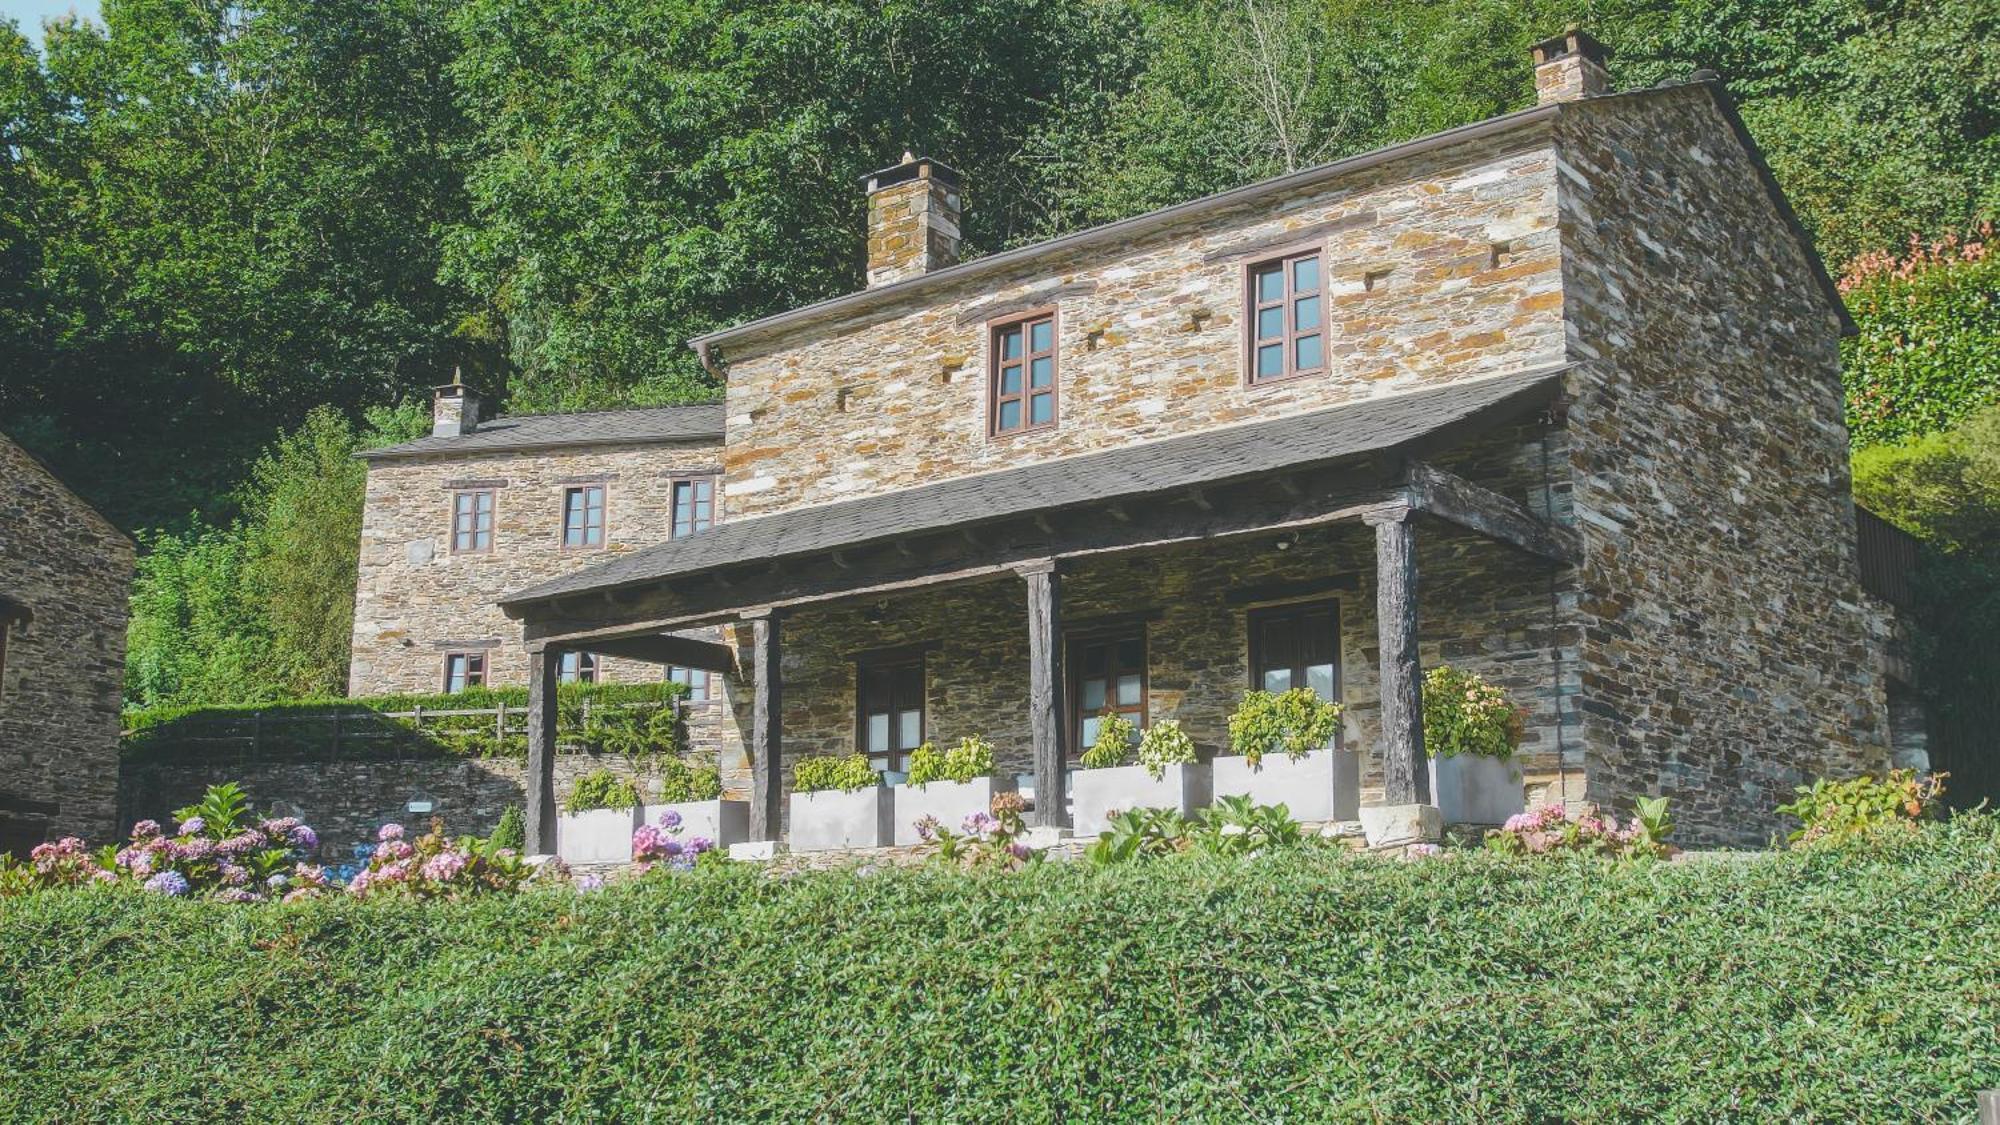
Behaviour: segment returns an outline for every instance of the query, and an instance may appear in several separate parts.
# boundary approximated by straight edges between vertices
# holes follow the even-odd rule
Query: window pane
[[[490,515],[494,505],[494,495],[490,492],[480,492],[475,494],[477,511],[483,515]]]
[[[1295,292],[1305,292],[1317,290],[1319,286],[1319,260],[1316,256],[1301,259],[1293,263],[1293,288]]]
[[[1101,718],[1096,715],[1088,715],[1082,719],[1080,749],[1086,750],[1095,745],[1101,725]]]
[[[1021,368],[1017,365],[1006,367],[1002,369],[999,391],[1001,395],[1018,395],[1021,390]]]
[[[1312,690],[1322,699],[1330,701],[1335,700],[1333,664],[1311,664],[1306,669],[1306,686]]]
[[[1049,356],[1031,360],[1031,385],[1036,388],[1045,388],[1052,385],[1053,361]]]
[[[1283,374],[1284,367],[1283,344],[1273,344],[1259,347],[1257,353],[1257,368],[1256,373],[1258,377],[1273,377]]]
[[[1021,354],[1021,333],[1018,328],[1007,330],[1001,334],[1001,353],[1003,358],[1010,359],[1018,358]]]
[[[1301,298],[1294,302],[1294,329],[1301,331],[1318,328],[1320,321],[1320,298],[1316,296]]]
[[[871,753],[882,753],[889,750],[890,717],[887,713],[869,714],[867,723],[868,737],[867,749]]]
[[[921,744],[922,736],[921,712],[916,710],[902,711],[899,717],[899,736],[898,749],[911,749]]]
[[[1143,640],[1137,637],[1122,639],[1117,645],[1117,661],[1123,669],[1136,670],[1142,667],[1144,660],[1144,647]]]
[[[1031,423],[1038,425],[1051,422],[1053,417],[1053,392],[1045,392],[1032,395],[1030,418]]]
[[[1258,271],[1255,277],[1255,287],[1257,299],[1261,302],[1281,300],[1284,292],[1283,275],[1277,267],[1271,267]]]
[[[1118,703],[1122,706],[1137,706],[1141,701],[1141,675],[1135,672],[1120,675],[1118,682]]]
[[[1298,337],[1295,342],[1295,369],[1303,371],[1317,369],[1323,366],[1324,361],[1321,337],[1317,335]]]
[[[1017,400],[1000,403],[998,427],[1002,430],[1018,429],[1021,424],[1021,403]]]
[[[1038,353],[1049,351],[1052,347],[1052,321],[1040,321],[1031,326],[1031,350]]]
[[[1268,339],[1282,337],[1284,330],[1284,311],[1281,305],[1258,310],[1257,318],[1257,334],[1259,339]]]
[[[1083,680],[1081,687],[1081,707],[1087,714],[1095,714],[1101,712],[1105,705],[1107,690],[1107,681],[1101,677]]]
[[[1289,690],[1291,686],[1291,672],[1289,668],[1274,668],[1266,670],[1263,674],[1263,690],[1268,692],[1279,693]]]
[[[1100,676],[1106,671],[1109,654],[1109,646],[1102,644],[1094,644],[1084,648],[1083,669],[1087,675],[1096,675]]]

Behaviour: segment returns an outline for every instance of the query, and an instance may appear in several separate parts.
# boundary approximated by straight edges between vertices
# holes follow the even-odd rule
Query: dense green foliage
[[[605,809],[632,809],[641,803],[640,795],[631,781],[607,769],[600,768],[583,775],[576,780],[564,807],[566,812],[575,813]]]
[[[1843,347],[1848,421],[1854,443],[1860,447],[1935,433],[2000,400],[2000,256],[1989,255],[1990,223],[1969,239],[1950,235],[1929,244],[1915,241],[1902,253],[1873,252],[1852,262],[1839,282],[1860,332]]]
[[[927,741],[912,751],[908,757],[906,783],[913,785],[923,785],[933,781],[968,782],[978,778],[990,777],[994,769],[994,749],[990,743],[978,736],[967,736],[950,748],[940,749]]]
[[[1797,787],[1797,800],[1777,808],[1779,812],[1798,819],[1802,825],[1789,836],[1793,842],[1804,842],[1878,831],[1891,826],[1913,826],[1917,820],[1935,814],[1943,784],[1936,775],[1919,775],[1915,770],[1897,770],[1880,779],[1868,776],[1839,780],[1820,778],[1813,785]]]
[[[841,756],[830,755],[801,757],[793,766],[795,792],[805,793],[837,790],[850,792],[876,785],[881,777],[870,765],[866,756],[860,753]]]
[[[1476,674],[1439,664],[1425,671],[1422,695],[1424,750],[1432,758],[1446,758],[1464,754],[1504,759],[1513,756],[1523,734],[1526,711],[1511,700],[1505,691]]]
[[[1189,856],[1132,865],[1039,864],[1008,873],[923,869],[769,877],[753,866],[728,864],[580,895],[558,889],[458,903],[332,901],[245,908],[99,890],[38,895],[0,905],[0,1118],[31,1120],[1002,1120],[1006,1121],[1964,1119],[2000,1068],[2000,821],[1989,813],[1922,830],[1776,854],[1689,864],[1502,857],[1473,851],[1406,863],[1298,847],[1246,858]]]

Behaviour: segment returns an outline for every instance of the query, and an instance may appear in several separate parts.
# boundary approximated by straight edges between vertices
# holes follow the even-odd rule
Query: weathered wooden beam
[[[1015,567],[1026,583],[1030,682],[1029,715],[1035,777],[1035,820],[1038,825],[1065,827],[1070,823],[1066,793],[1067,754],[1062,700],[1060,574],[1053,559],[1042,559]]]
[[[601,638],[575,647],[596,654],[638,660],[657,664],[728,673],[736,669],[736,650],[731,646],[717,642],[669,634],[644,634],[644,635]]]
[[[752,776],[749,834],[754,841],[777,840],[783,817],[782,740],[781,616],[768,608],[743,615],[752,624],[753,638],[752,728],[749,752]]]
[[[1428,767],[1424,752],[1422,717],[1422,672],[1418,650],[1418,572],[1415,536],[1408,509],[1388,508],[1371,513],[1364,519],[1375,528],[1377,552],[1377,603],[1380,674],[1380,713],[1384,803],[1388,805],[1421,804],[1430,802]]]
[[[527,720],[527,757],[525,783],[526,823],[525,843],[527,855],[554,854],[557,849],[557,818],[554,769],[558,728],[557,695],[561,649],[543,648],[529,652],[529,696]]]
[[[1573,565],[1581,558],[1580,544],[1574,529],[1553,524],[1534,515],[1524,506],[1503,495],[1422,461],[1410,464],[1406,477],[1413,505],[1428,514],[1561,565]]]

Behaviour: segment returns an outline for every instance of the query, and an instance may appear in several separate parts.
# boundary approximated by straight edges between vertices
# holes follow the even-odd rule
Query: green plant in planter
[[[1522,737],[1526,712],[1509,698],[1505,691],[1474,674],[1440,664],[1425,674],[1423,688],[1424,751],[1433,758],[1447,758],[1465,754],[1503,759],[1511,757]]]
[[[1195,746],[1177,720],[1167,719],[1148,727],[1141,739],[1137,754],[1138,763],[1145,767],[1154,780],[1162,779],[1167,766],[1194,763],[1198,758]]]
[[[721,796],[722,788],[718,770],[712,766],[695,764],[678,757],[669,757],[660,760],[661,798],[664,803],[681,803],[713,800]]]
[[[1244,756],[1253,768],[1259,766],[1264,755],[1277,750],[1296,760],[1327,747],[1338,733],[1343,709],[1340,703],[1324,700],[1309,688],[1295,688],[1282,693],[1249,692],[1228,721],[1231,751]]]
[[[605,809],[628,809],[641,804],[640,796],[631,782],[606,769],[599,769],[578,778],[573,786],[565,805],[565,812],[576,813]]]
[[[1087,769],[1111,768],[1122,764],[1131,751],[1138,734],[1137,726],[1119,712],[1107,711],[1100,716],[1098,736],[1093,744],[1079,759],[1080,766]]]
[[[967,736],[949,750],[940,750],[933,744],[926,742],[910,753],[907,780],[910,785],[923,785],[936,781],[967,782],[993,774],[994,752],[992,744],[977,736]]]
[[[794,766],[794,787],[796,792],[815,792],[836,790],[852,792],[877,784],[880,778],[870,765],[866,756],[858,752],[844,756],[811,756],[800,759]]]

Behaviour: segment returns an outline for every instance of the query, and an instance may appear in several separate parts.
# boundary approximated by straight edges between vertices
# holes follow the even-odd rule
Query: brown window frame
[[[1330,310],[1328,303],[1326,256],[1324,245],[1300,246],[1247,263],[1243,268],[1243,349],[1244,381],[1247,386],[1265,386],[1328,373],[1330,369],[1330,354],[1327,341]],[[1270,308],[1281,309],[1283,317],[1281,338],[1283,365],[1278,375],[1260,375],[1258,363],[1259,351],[1271,342],[1258,334],[1260,312]],[[1276,301],[1261,301],[1257,286],[1258,276],[1276,266],[1283,281],[1283,291]],[[1316,367],[1301,368],[1296,365],[1298,339],[1316,336],[1320,342],[1320,362]],[[1308,290],[1294,290],[1294,263],[1310,258],[1317,262],[1316,288]],[[1296,324],[1297,301],[1309,298],[1318,299],[1319,318],[1316,326],[1301,333]]]
[[[588,483],[565,487],[563,492],[560,546],[564,551],[591,551],[604,549],[608,542],[608,487],[602,483]],[[582,532],[585,542],[571,544],[571,498],[578,495],[584,496]],[[592,525],[589,495],[593,492],[597,493],[596,522]],[[594,530],[597,536],[596,542],[589,542],[589,533]]]
[[[446,651],[443,658],[443,692],[448,694],[480,686],[485,686],[488,670],[487,652],[483,650]],[[453,660],[463,659],[466,663],[465,684],[459,689],[452,689]]]
[[[906,768],[908,754],[927,739],[929,727],[928,700],[928,663],[924,651],[894,650],[857,656],[855,660],[855,749],[873,762],[878,755],[870,749],[868,734],[871,701],[869,693],[871,676],[886,676],[889,681],[889,731],[891,747],[881,753],[884,763],[877,770],[901,771]],[[912,746],[895,747],[900,731],[900,717],[908,708],[899,705],[897,675],[913,669],[916,677],[917,740]]]
[[[497,543],[497,488],[467,488],[451,490],[450,554],[492,554]],[[473,502],[471,535],[473,539],[473,546],[461,547],[461,501],[471,497]],[[477,499],[480,495],[486,497],[488,502],[486,544],[482,546],[477,544],[478,524]]]
[[[1046,307],[990,321],[985,325],[988,357],[986,407],[988,436],[995,440],[1058,429],[1061,421],[1061,358],[1059,309]],[[1015,365],[1003,362],[1001,343],[1003,335],[1019,329],[1023,350],[1017,361],[1021,374],[1021,387],[1015,394],[1002,394],[1001,389],[1002,368]],[[1043,358],[1049,360],[1049,385],[1045,391],[1032,385],[1033,361]],[[1050,398],[1050,418],[1043,422],[1032,422],[1032,399],[1044,393]],[[1020,425],[1003,429],[1000,423],[1002,405],[1009,402],[1020,404]],[[1049,347],[1044,350],[1033,349],[1033,327],[1043,322],[1049,325]]]
[[[14,627],[14,622],[0,607],[0,701],[6,698],[6,675],[10,636]]]
[[[1341,601],[1337,598],[1317,598],[1253,607],[1246,611],[1247,664],[1249,685],[1252,690],[1266,690],[1264,672],[1270,666],[1264,658],[1264,624],[1277,619],[1296,618],[1295,638],[1304,634],[1304,620],[1308,615],[1323,612],[1330,617],[1330,640],[1331,688],[1333,701],[1340,702],[1344,698],[1343,665],[1341,647]],[[1308,668],[1307,655],[1295,642],[1291,662],[1285,666],[1289,674],[1288,687],[1305,686]]]
[[[664,677],[667,682],[680,683],[688,688],[688,693],[682,700],[690,706],[718,701],[716,675],[715,671],[668,664],[665,669]],[[701,685],[699,697],[695,694],[697,677]],[[676,673],[686,673],[686,680],[676,678]]]
[[[720,477],[715,474],[684,474],[669,477],[669,539],[679,539],[711,529],[720,521]],[[701,526],[681,531],[680,500],[681,490],[684,485],[692,490],[702,485],[707,485],[709,510],[707,522]],[[691,501],[691,507],[700,501]],[[690,511],[690,524],[694,520]]]
[[[565,650],[558,659],[558,683],[581,683],[594,684],[600,682],[601,668],[598,657],[592,653],[579,650]],[[575,658],[576,666],[573,672],[568,666],[572,658]]]
[[[1085,723],[1109,710],[1124,714],[1143,730],[1150,722],[1150,651],[1148,631],[1144,622],[1072,633],[1065,637],[1066,697],[1069,702],[1069,760],[1075,762],[1091,747],[1085,739]],[[1087,649],[1101,645],[1107,649],[1105,705],[1092,714],[1084,704],[1084,685],[1087,679]],[[1119,646],[1132,641],[1138,644],[1139,701],[1134,706],[1115,702],[1118,676],[1126,669],[1118,662]]]

